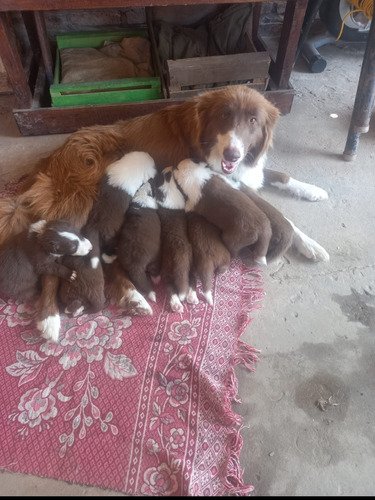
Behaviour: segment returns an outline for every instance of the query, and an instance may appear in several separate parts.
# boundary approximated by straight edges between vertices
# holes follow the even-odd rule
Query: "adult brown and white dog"
[[[160,170],[170,165],[176,165],[186,157],[209,163],[210,167],[255,190],[267,184],[271,184],[301,197],[311,200],[327,199],[327,193],[318,187],[297,181],[284,174],[264,168],[267,150],[271,146],[273,134],[279,115],[279,110],[258,92],[243,85],[238,85],[205,92],[183,103],[172,105],[153,113],[105,126],[95,126],[80,130],[70,135],[62,146],[37,163],[16,197],[0,200],[0,242],[25,228],[32,222],[41,219],[66,218],[80,228],[85,224],[98,190],[98,186],[109,164],[131,151],[144,151],[150,154]],[[57,303],[55,299],[58,282],[51,278],[43,282],[43,290],[39,303],[39,323],[45,336],[56,337],[55,329],[59,327]],[[313,260],[329,260],[328,252],[290,222],[293,233],[293,245],[306,257]],[[48,321],[51,316],[55,316],[55,322]]]

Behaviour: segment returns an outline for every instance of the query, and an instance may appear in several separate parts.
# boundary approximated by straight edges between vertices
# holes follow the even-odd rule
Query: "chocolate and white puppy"
[[[195,282],[199,280],[202,284],[202,290],[207,302],[213,306],[212,289],[213,279],[216,273],[223,273],[228,269],[231,261],[231,256],[227,248],[222,241],[220,229],[211,223],[203,216],[193,211],[186,213],[187,219],[188,236],[192,245],[193,253],[192,278],[192,287],[196,289]]]
[[[41,279],[42,275],[54,275],[67,280],[75,280],[77,276],[76,271],[58,262],[59,258],[64,255],[73,255],[82,256],[88,254],[92,247],[91,243],[69,222],[62,220],[53,220],[49,221],[41,220],[33,224],[27,229],[6,241],[0,248],[0,295],[24,302],[33,299],[40,293]]]
[[[103,249],[107,253],[112,253],[116,245],[116,241],[120,228],[123,223],[125,214],[133,197],[142,184],[143,184],[156,174],[156,169],[154,161],[149,154],[142,152],[135,151],[125,155],[117,161],[110,164],[107,168],[106,173],[100,182],[97,196],[90,211],[86,228],[90,231],[95,228],[99,233],[100,243]]]
[[[186,299],[188,303],[198,303],[198,299],[195,292],[195,287],[191,288],[191,276],[193,257],[193,250],[190,242],[188,238],[184,196],[177,186],[172,173],[172,167],[167,167],[162,172],[157,174],[155,178],[155,194],[158,204],[158,209],[161,225],[161,249],[162,253],[161,262],[161,278],[165,284],[170,306],[172,311],[181,313],[184,310],[182,302]]]
[[[63,281],[60,283],[59,294],[60,300],[65,306],[64,312],[75,317],[83,313],[88,314],[95,313],[103,309],[105,303],[104,284],[104,275],[100,257],[101,252],[100,248],[98,231],[94,229],[90,231],[86,228],[83,228],[82,233],[87,236],[92,244],[92,250],[85,256],[66,256],[62,257],[61,262],[68,267],[77,270],[77,278],[73,281]]]
[[[161,233],[160,218],[157,210],[158,206],[154,194],[154,186],[153,179],[151,179],[139,188],[132,199],[120,230],[117,248],[117,257],[122,267],[127,273],[130,279],[140,293],[146,295],[150,300],[155,301],[156,297],[154,289],[152,284],[151,277],[158,278],[160,271],[160,255]]]
[[[210,222],[220,228],[223,242],[228,249],[232,257],[237,257],[243,248],[250,247],[253,261],[259,264],[267,264],[266,256],[272,235],[271,224],[264,212],[258,208],[254,202],[240,190],[236,189],[220,174],[214,173],[204,162],[196,163],[189,158],[179,163],[173,173],[177,183],[185,194],[187,199],[185,206],[186,212],[193,211],[203,216]]]

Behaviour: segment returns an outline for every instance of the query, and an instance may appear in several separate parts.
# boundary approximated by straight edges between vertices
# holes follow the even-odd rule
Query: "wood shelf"
[[[125,119],[152,112],[182,101],[183,99],[166,99],[118,104],[55,108],[50,106],[46,97],[53,72],[53,59],[47,36],[43,12],[49,10],[67,10],[150,6],[146,0],[59,0],[3,0],[0,4],[0,54],[17,102],[13,113],[21,134],[26,136],[73,132],[80,128],[97,124],[110,124],[120,119]],[[268,88],[264,93],[265,97],[278,107],[283,115],[290,112],[295,92],[289,82],[308,0],[286,0],[284,18],[277,53],[270,65],[270,82]],[[31,82],[28,74],[25,70],[18,50],[10,13],[12,11],[21,11],[30,42],[34,64],[39,68],[37,77]],[[258,47],[262,43],[258,36],[259,19],[262,0],[253,0],[253,44]],[[186,5],[186,0],[157,0],[152,2],[152,6],[175,5]],[[224,1],[193,0],[188,4],[226,4],[232,2]]]

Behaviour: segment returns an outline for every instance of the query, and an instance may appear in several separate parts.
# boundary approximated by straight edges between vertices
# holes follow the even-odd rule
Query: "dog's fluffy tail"
[[[30,213],[22,195],[14,198],[0,198],[0,244],[3,244],[7,239],[16,234],[17,234],[29,226],[31,222]]]

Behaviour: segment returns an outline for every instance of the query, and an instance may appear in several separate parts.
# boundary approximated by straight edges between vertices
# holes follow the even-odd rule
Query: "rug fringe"
[[[242,309],[239,327],[237,347],[236,351],[232,359],[231,368],[226,386],[228,399],[224,409],[225,415],[230,419],[233,426],[239,426],[239,428],[234,428],[228,444],[229,459],[227,465],[225,485],[229,494],[237,496],[246,496],[254,490],[254,485],[245,485],[242,480],[243,470],[240,465],[239,459],[243,443],[243,439],[240,433],[242,428],[242,417],[234,412],[231,407],[233,401],[237,403],[241,403],[241,399],[237,397],[238,387],[238,381],[235,372],[234,367],[239,364],[243,364],[248,370],[255,371],[254,364],[261,359],[256,355],[262,351],[252,347],[239,339],[252,321],[251,312],[255,309],[261,308],[263,306],[256,304],[263,299],[264,294],[261,276],[262,271],[259,269],[250,269],[242,264]]]
[[[242,479],[243,473],[243,469],[241,468],[239,458],[243,443],[243,439],[240,433],[242,427],[238,429],[234,429],[231,439],[228,444],[229,458],[227,466],[227,471],[225,485],[228,490],[228,493],[238,496],[246,496],[254,490],[254,485],[245,485]]]

